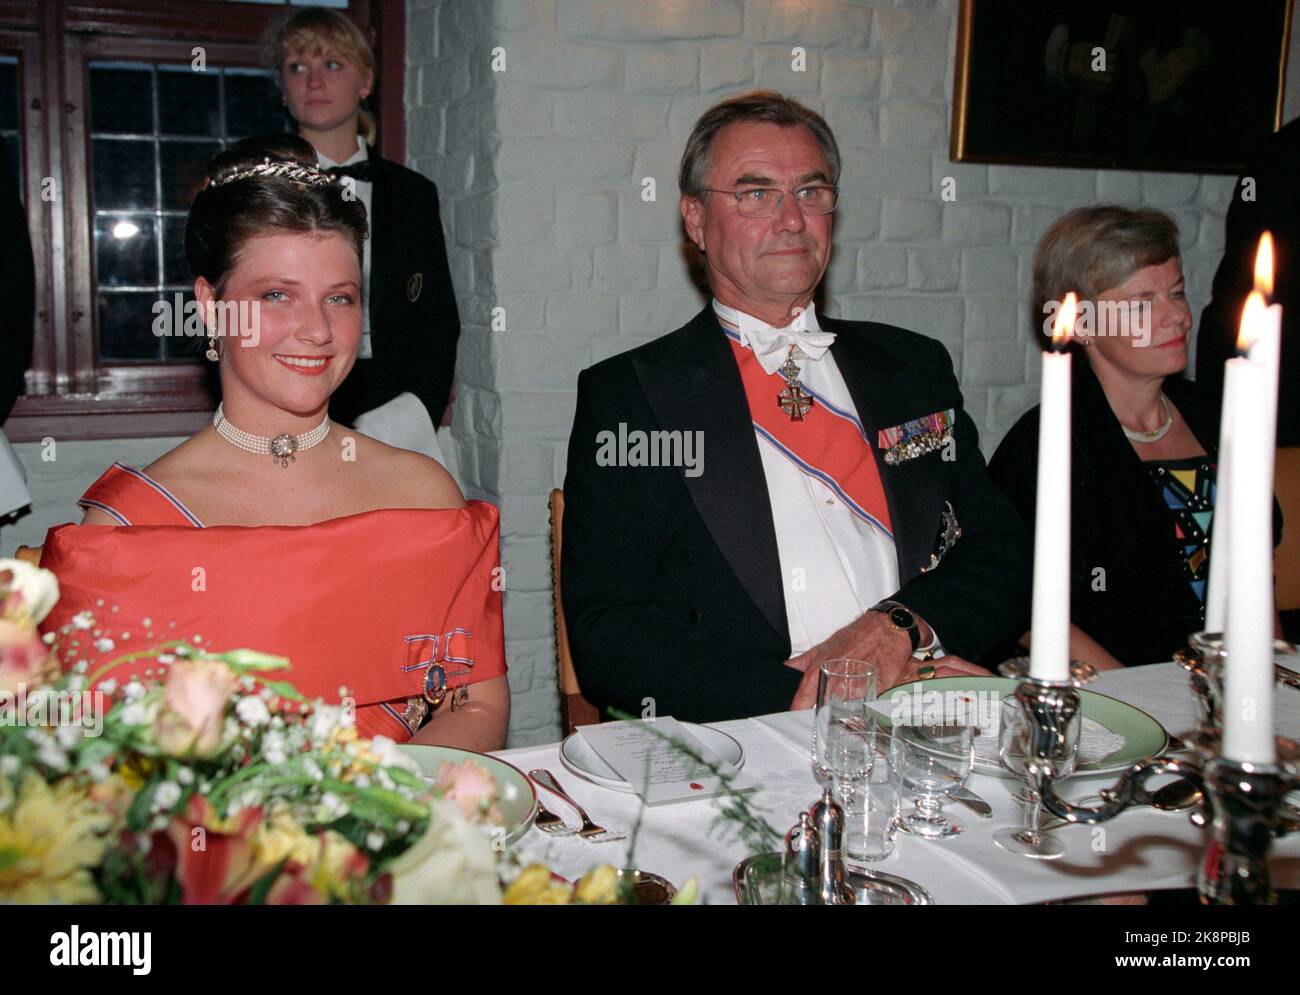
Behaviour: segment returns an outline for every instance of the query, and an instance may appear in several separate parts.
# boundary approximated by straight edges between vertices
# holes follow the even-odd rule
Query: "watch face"
[[[912,629],[915,625],[915,619],[912,613],[908,609],[901,607],[895,607],[889,610],[889,617],[892,623],[899,628],[906,629]]]

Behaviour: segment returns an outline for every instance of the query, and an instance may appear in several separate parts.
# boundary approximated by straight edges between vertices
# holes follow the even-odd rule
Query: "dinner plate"
[[[1161,724],[1147,713],[1123,701],[1091,691],[1078,690],[1085,729],[1090,722],[1105,731],[1124,737],[1124,744],[1117,750],[1103,757],[1079,764],[1074,774],[1087,776],[1122,772],[1136,762],[1162,754],[1168,746],[1168,734]],[[913,682],[892,688],[880,695],[881,701],[888,702],[899,693],[924,695],[931,692],[968,691],[995,696],[999,713],[1001,700],[1012,694],[1019,682],[1011,678],[997,677],[945,677]],[[974,769],[980,773],[1012,777],[999,762],[995,752],[990,755],[977,749]],[[889,728],[888,708],[880,716],[881,725]],[[976,707],[975,714],[987,714],[988,709]]]
[[[579,729],[561,743],[560,754],[561,762],[569,771],[591,782],[622,792],[634,792],[632,786],[616,773],[583,738]],[[730,735],[710,727],[681,721],[680,726],[688,731],[703,745],[724,761],[739,769],[744,764],[744,752],[739,743]]]
[[[433,781],[441,763],[457,764],[470,758],[488,770],[496,782],[498,798],[497,806],[502,816],[501,824],[491,827],[494,839],[500,838],[502,847],[509,846],[521,838],[531,825],[537,810],[536,793],[531,781],[519,770],[507,762],[485,754],[448,747],[407,743],[397,745],[399,749],[415,762],[426,779]]]

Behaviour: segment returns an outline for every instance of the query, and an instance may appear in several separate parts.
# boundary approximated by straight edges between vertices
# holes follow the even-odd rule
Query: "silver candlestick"
[[[1030,733],[1026,754],[1026,772],[1046,809],[1066,822],[1090,825],[1108,821],[1130,806],[1151,803],[1152,795],[1145,784],[1153,775],[1176,774],[1187,778],[1201,788],[1200,821],[1207,826],[1209,838],[1197,882],[1203,903],[1212,904],[1256,904],[1271,901],[1273,894],[1267,859],[1273,836],[1295,829],[1283,822],[1284,795],[1300,783],[1300,751],[1284,748],[1282,765],[1274,766],[1236,763],[1219,755],[1221,667],[1206,664],[1205,648],[1213,643],[1202,639],[1191,682],[1199,701],[1206,702],[1201,734],[1196,737],[1197,756],[1184,759],[1168,756],[1141,761],[1128,769],[1112,788],[1097,792],[1102,801],[1097,807],[1071,804],[1058,796],[1053,782],[1065,759],[1067,725],[1079,708],[1079,694],[1073,683],[1024,678],[1014,694],[1028,722]]]
[[[1203,782],[1208,803],[1210,836],[1198,876],[1198,889],[1205,904],[1236,905],[1273,904],[1275,900],[1268,861],[1273,836],[1280,834],[1279,818],[1284,795],[1296,785],[1295,779],[1284,777],[1280,768],[1236,762],[1215,755],[1206,762]]]

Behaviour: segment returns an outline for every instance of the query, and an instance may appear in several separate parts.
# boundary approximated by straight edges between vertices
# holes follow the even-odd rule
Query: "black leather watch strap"
[[[883,613],[891,624],[896,628],[906,633],[910,639],[912,652],[916,652],[920,644],[920,630],[914,614],[905,606],[895,601],[882,601],[872,607],[871,611]]]

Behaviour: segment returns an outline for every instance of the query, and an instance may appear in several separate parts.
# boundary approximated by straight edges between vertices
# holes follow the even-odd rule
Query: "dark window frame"
[[[177,6],[164,0],[121,0],[96,3],[43,0],[39,3],[0,0],[0,54],[17,55],[21,69],[23,183],[37,277],[37,299],[32,361],[25,388],[3,428],[13,442],[59,439],[96,439],[186,435],[199,430],[209,419],[213,403],[201,364],[101,363],[95,354],[94,219],[89,187],[91,149],[87,94],[89,61],[190,62],[195,45],[203,45],[209,66],[258,66],[261,34],[285,11],[284,6],[229,2]],[[402,0],[353,0],[346,13],[363,28],[382,65],[385,51],[394,53],[389,71],[380,72],[374,100],[380,118],[380,154],[404,162],[405,12]],[[57,195],[53,202],[41,199],[45,177],[52,177]]]

